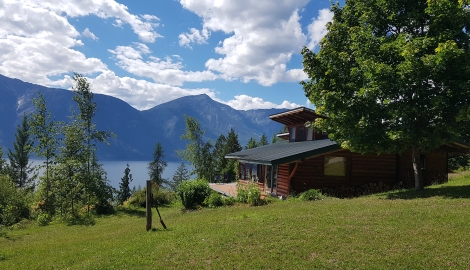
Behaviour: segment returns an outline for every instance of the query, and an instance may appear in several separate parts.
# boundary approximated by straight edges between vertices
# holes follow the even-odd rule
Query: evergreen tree
[[[259,143],[258,141],[258,146],[264,146],[269,144],[268,140],[265,134],[264,133],[261,137]]]
[[[174,181],[170,182],[170,188],[174,191],[176,191],[179,185],[184,181],[186,181],[190,179],[189,173],[186,167],[185,163],[182,162],[175,172],[173,176],[173,180]]]
[[[162,176],[163,172],[167,165],[167,163],[164,159],[164,150],[160,142],[158,142],[155,147],[153,155],[153,161],[150,162],[148,167],[148,171],[150,179],[151,180],[159,186],[163,186],[162,185],[167,183],[167,180],[162,178]]]
[[[226,153],[226,138],[222,133],[218,138],[216,142],[212,153],[213,157],[214,165],[215,169],[214,169],[216,173],[221,173],[224,169],[226,166],[226,161],[225,157]]]
[[[13,145],[14,152],[9,148],[8,156],[10,163],[9,171],[9,175],[11,179],[14,183],[16,187],[31,191],[34,189],[34,181],[36,177],[35,175],[29,176],[33,173],[34,169],[29,162],[30,153],[32,150],[33,143],[30,138],[30,134],[28,121],[26,115],[24,115],[21,125],[17,129],[15,136],[15,141]]]
[[[6,175],[7,173],[7,165],[6,161],[3,157],[3,149],[1,145],[0,148],[0,175]]]
[[[130,187],[130,182],[132,182],[132,174],[130,174],[130,170],[129,165],[128,163],[127,166],[125,170],[124,171],[124,175],[121,179],[121,183],[119,184],[120,188],[119,192],[118,193],[118,202],[121,204],[127,200],[132,194]]]
[[[256,148],[258,146],[256,140],[252,137],[251,137],[248,142],[246,146],[245,145],[245,149],[249,149]]]
[[[226,145],[225,153],[228,154],[240,151],[242,150],[242,147],[239,142],[238,137],[238,136],[232,127],[229,133],[228,133]],[[238,163],[237,161],[233,159],[228,159],[227,162],[226,166],[224,169],[224,174],[227,174],[227,178],[228,182],[231,182],[236,180],[238,169]]]
[[[213,155],[211,152],[212,147],[212,143],[208,140],[203,146],[200,157],[201,161],[200,172],[199,177],[206,180],[210,182],[212,182],[214,178],[214,160]]]

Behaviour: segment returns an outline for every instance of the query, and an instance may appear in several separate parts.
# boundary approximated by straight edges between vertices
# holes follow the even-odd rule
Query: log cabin
[[[284,141],[264,146],[237,152],[226,155],[227,159],[235,159],[239,161],[238,174],[238,181],[242,184],[247,184],[251,181],[257,184],[258,188],[264,193],[284,198],[293,193],[299,193],[311,189],[328,189],[346,186],[351,187],[374,183],[391,187],[397,185],[408,187],[414,186],[414,179],[411,156],[411,149],[400,154],[358,154],[342,148],[335,142],[329,139],[327,134],[309,129],[305,124],[323,116],[316,115],[315,111],[304,107],[300,107],[289,111],[271,115],[270,119],[285,125],[289,132],[277,135],[285,140]],[[448,153],[456,151],[468,152],[470,146],[463,143],[456,142],[444,145],[439,148],[429,152],[421,154],[421,168],[423,172],[424,185],[446,182],[448,178]]]

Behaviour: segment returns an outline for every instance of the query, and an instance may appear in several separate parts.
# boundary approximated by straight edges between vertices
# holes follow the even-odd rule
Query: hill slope
[[[95,94],[95,101],[99,110],[96,116],[95,121],[99,130],[112,130],[118,137],[109,140],[110,146],[104,144],[98,146],[98,155],[100,159],[115,160],[147,160],[151,159],[155,142],[162,142],[168,160],[177,160],[175,149],[184,149],[186,142],[179,139],[185,128],[184,115],[196,118],[199,122],[207,138],[215,142],[220,134],[227,134],[231,127],[238,133],[241,145],[245,145],[251,136],[257,139],[264,133],[269,138],[283,126],[270,120],[268,115],[282,111],[278,109],[243,111],[239,111],[213,100],[206,95],[190,96],[177,99],[157,106],[149,110],[139,111],[120,99],[100,94]],[[29,114],[35,110],[32,101],[37,96],[37,92],[42,93],[49,109],[57,121],[68,121],[70,110],[76,106],[72,99],[73,93],[69,90],[49,88],[13,79],[0,75],[0,144],[5,150],[12,146],[16,129],[24,113]]]

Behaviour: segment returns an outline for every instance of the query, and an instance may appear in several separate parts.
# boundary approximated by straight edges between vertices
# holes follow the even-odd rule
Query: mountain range
[[[246,145],[251,136],[257,140],[264,134],[270,139],[275,134],[282,129],[282,125],[269,119],[269,115],[284,111],[284,109],[235,110],[231,107],[213,100],[205,94],[193,96],[187,96],[164,103],[147,110],[139,111],[118,98],[101,94],[94,94],[94,100],[97,105],[98,111],[94,119],[98,130],[110,130],[118,136],[108,140],[109,145],[103,144],[98,145],[98,158],[105,160],[151,160],[153,151],[156,143],[161,142],[165,152],[166,160],[173,161],[179,160],[175,150],[185,149],[187,142],[180,138],[185,129],[184,115],[193,117],[199,122],[201,129],[205,131],[205,139],[209,139],[214,143],[221,134],[227,135],[232,127],[237,134],[241,145]],[[55,120],[67,122],[72,108],[75,108],[72,91],[62,89],[50,88],[25,82],[0,75],[0,144],[5,152],[12,147],[17,126],[21,123],[24,114],[28,115],[34,112],[35,108],[32,101],[38,96],[38,92],[44,96],[48,109]]]

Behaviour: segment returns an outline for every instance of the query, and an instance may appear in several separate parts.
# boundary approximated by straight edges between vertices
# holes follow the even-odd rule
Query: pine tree
[[[256,148],[257,146],[256,140],[252,137],[251,137],[248,142],[246,146],[245,145],[245,149],[249,149]]]
[[[6,161],[3,157],[3,149],[1,145],[0,148],[0,175],[6,175],[7,173],[7,165]]]
[[[34,169],[29,162],[30,152],[32,151],[33,143],[30,137],[30,133],[28,121],[26,115],[24,115],[21,125],[17,129],[15,136],[15,141],[13,145],[14,152],[10,148],[8,153],[8,157],[10,161],[10,167],[9,174],[11,179],[15,184],[16,187],[31,191],[34,189],[34,181],[36,177],[35,175],[29,176],[33,173]]]
[[[170,187],[173,191],[177,191],[176,190],[181,183],[190,179],[189,173],[186,167],[185,163],[181,163],[180,165],[175,172],[173,176],[173,180],[174,181],[170,182]]]
[[[238,136],[235,132],[233,128],[232,128],[229,133],[228,133],[226,146],[225,153],[228,154],[240,151],[242,150],[242,146],[240,144],[238,140]],[[235,160],[232,159],[228,160],[225,168],[224,169],[224,174],[227,174],[227,178],[228,182],[231,182],[236,180],[237,173],[238,169],[238,162]]]
[[[216,173],[221,173],[225,167],[226,165],[226,161],[225,157],[226,153],[225,154],[226,148],[226,138],[222,133],[218,138],[215,144],[212,154],[213,154],[213,158],[215,170]]]
[[[118,195],[118,200],[119,204],[121,204],[127,200],[132,194],[130,187],[130,182],[132,182],[132,174],[130,174],[130,170],[129,165],[128,163],[127,166],[125,170],[124,171],[124,175],[121,179],[121,183],[119,184],[120,188]]]
[[[269,144],[268,140],[265,134],[263,134],[260,139],[260,140],[257,145],[260,146],[264,146]]]
[[[164,159],[164,150],[160,142],[158,142],[155,147],[155,148],[153,156],[153,161],[149,163],[148,170],[149,175],[150,179],[151,180],[158,185],[161,186],[166,183],[167,183],[167,180],[162,178],[162,176],[163,172],[167,165],[167,163]]]

